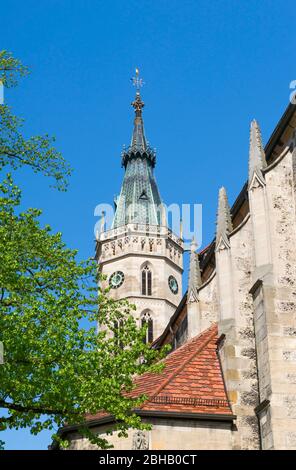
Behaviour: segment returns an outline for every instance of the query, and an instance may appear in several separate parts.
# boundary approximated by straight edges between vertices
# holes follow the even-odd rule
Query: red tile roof
[[[135,379],[136,388],[129,395],[134,397],[144,394],[149,398],[142,404],[141,409],[147,413],[157,411],[177,412],[186,413],[231,415],[232,411],[228,401],[219,360],[217,354],[217,325],[215,324],[168,355],[163,361],[165,365],[161,373],[145,373]],[[99,413],[88,419],[99,419],[107,415],[106,413]]]
[[[196,413],[208,413],[231,414],[231,409],[227,397],[217,352],[217,325],[215,324],[168,355],[163,361],[165,365],[161,373],[145,373],[135,379],[136,388],[133,392],[134,396],[144,394],[150,398],[142,405],[141,409],[146,410],[173,411]]]

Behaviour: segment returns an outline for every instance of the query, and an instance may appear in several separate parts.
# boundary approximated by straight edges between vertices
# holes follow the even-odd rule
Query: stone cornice
[[[216,275],[216,270],[214,270],[206,281],[199,287],[198,292],[199,292],[204,288],[213,280]]]
[[[283,151],[271,164],[262,170],[262,173],[265,174],[267,173],[278,165],[283,158],[291,151],[291,147],[289,146],[283,150]]]
[[[169,264],[176,269],[182,274],[184,270],[176,263],[168,257],[164,255],[157,254],[157,253],[133,251],[124,254],[114,255],[108,259],[104,259],[100,264],[106,265],[112,263],[121,259],[123,259],[131,257],[140,257],[145,258],[160,259],[165,260]]]
[[[128,295],[124,297],[124,299],[128,299],[149,300],[154,300],[164,302],[175,308],[178,306],[178,303],[175,304],[166,298],[153,296],[154,295],[149,296],[139,295]]]
[[[248,213],[239,225],[229,234],[229,238],[230,238],[234,235],[241,230],[241,229],[247,222],[250,218],[250,213]]]

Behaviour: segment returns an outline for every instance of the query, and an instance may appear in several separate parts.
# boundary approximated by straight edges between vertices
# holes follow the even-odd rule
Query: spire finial
[[[250,138],[249,161],[249,185],[252,179],[255,171],[261,178],[263,176],[261,171],[266,165],[266,161],[265,154],[262,142],[261,131],[258,123],[255,119],[251,122],[250,131]]]
[[[196,301],[198,298],[198,289],[201,285],[202,281],[201,280],[201,275],[198,256],[196,252],[197,246],[195,239],[193,237],[190,248],[190,263],[189,267],[188,290],[188,302]]]
[[[143,80],[139,76],[139,70],[140,69],[136,68],[136,76],[131,79],[133,84],[136,88],[136,95],[134,101],[130,104],[135,108],[135,113],[134,128],[131,143],[131,148],[138,151],[147,151],[147,145],[144,132],[144,128],[142,116],[142,108],[144,107],[144,103],[141,98],[140,93],[140,89],[144,84]]]
[[[135,72],[136,76],[131,79],[133,83],[133,84],[136,88],[136,93],[138,94],[140,93],[140,89],[145,83],[142,78],[139,77],[139,70],[136,66]]]
[[[222,237],[223,241],[227,244],[228,237],[233,229],[230,208],[225,188],[221,187],[219,191],[218,209],[217,220],[216,243],[216,249],[219,245]]]
[[[192,252],[196,252],[197,248],[197,244],[194,236],[193,235],[190,246],[190,250],[191,254]]]
[[[144,103],[141,98],[140,94],[140,90],[144,83],[143,79],[139,77],[139,70],[137,67],[135,70],[136,76],[131,79],[133,83],[133,84],[136,88],[136,95],[135,99],[132,103],[133,108],[134,106],[136,117],[141,117],[142,113],[142,108],[144,107]]]

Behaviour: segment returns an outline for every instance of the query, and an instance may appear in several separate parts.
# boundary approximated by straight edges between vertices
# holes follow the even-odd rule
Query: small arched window
[[[142,270],[141,277],[141,289],[142,295],[146,295],[151,296],[152,294],[152,273],[148,265],[145,265]]]
[[[143,326],[147,325],[146,333],[146,337],[144,337],[143,341],[145,344],[150,343],[152,343],[153,339],[153,320],[150,313],[149,312],[145,312],[141,317],[141,327],[145,327]]]

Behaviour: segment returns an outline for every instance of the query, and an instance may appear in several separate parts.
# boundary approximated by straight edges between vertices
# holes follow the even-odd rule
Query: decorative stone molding
[[[132,443],[132,449],[135,450],[148,450],[149,448],[149,437],[147,432],[139,430],[134,433]]]
[[[263,188],[265,185],[265,180],[262,172],[257,172],[256,170],[253,174],[251,181],[249,183],[249,191],[253,191],[253,190],[258,188],[261,187]]]

